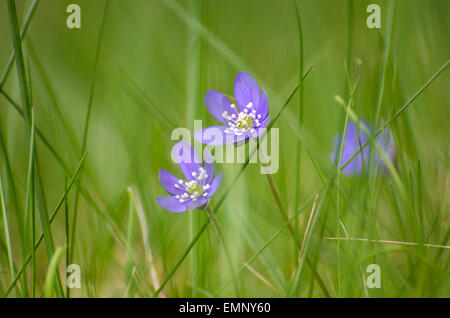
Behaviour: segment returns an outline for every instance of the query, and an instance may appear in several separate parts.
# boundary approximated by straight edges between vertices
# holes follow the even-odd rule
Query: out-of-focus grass
[[[299,30],[295,2],[270,0],[184,1],[158,0],[110,1],[104,20],[103,38],[97,49],[105,2],[81,0],[82,29],[70,31],[65,24],[67,5],[75,1],[39,0],[23,43],[24,67],[30,75],[25,80],[31,91],[35,116],[36,177],[39,173],[48,211],[54,211],[66,189],[69,226],[65,226],[64,211],[59,211],[49,228],[56,248],[66,245],[66,232],[69,228],[71,262],[80,265],[82,272],[82,289],[71,289],[71,296],[153,296],[155,281],[162,284],[208,217],[206,211],[191,211],[177,216],[159,208],[154,198],[165,193],[157,180],[160,167],[181,175],[170,159],[171,131],[177,127],[192,127],[192,119],[202,119],[204,125],[215,124],[202,100],[210,88],[232,95],[236,73],[249,70],[269,94],[270,114],[274,116],[298,81],[301,59],[304,68],[315,65],[302,86],[302,102],[297,92],[274,126],[280,129],[280,170],[272,177],[290,217],[302,207],[294,226],[302,242],[317,190],[321,189],[305,250],[332,296],[355,297],[413,297],[449,297],[448,270],[449,248],[357,241],[337,241],[327,239],[335,236],[445,245],[449,242],[449,142],[450,95],[448,70],[444,70],[402,114],[389,124],[396,144],[395,173],[348,177],[341,174],[337,188],[336,171],[329,159],[335,135],[342,129],[346,111],[334,101],[335,94],[350,99],[346,68],[352,86],[358,78],[351,111],[369,122],[376,122],[383,71],[385,80],[379,115],[380,121],[387,122],[450,57],[448,1],[397,1],[388,62],[385,66],[390,1],[377,1],[382,10],[382,29],[366,28],[366,6],[374,1],[298,1],[303,47],[299,45]],[[307,265],[295,279],[298,252],[259,167],[250,163],[224,201],[217,216],[223,230],[238,276],[241,295],[251,297],[284,296],[303,297],[324,295]],[[0,224],[0,295],[11,286],[12,270],[17,273],[32,252],[29,184],[39,182],[30,178],[30,128],[11,102],[24,109],[15,62],[0,93],[0,168],[7,221]],[[173,276],[168,280],[160,296],[234,296],[224,249],[211,223]],[[14,48],[6,2],[0,2],[0,73],[6,68]],[[54,293],[45,285],[52,252],[42,246],[36,249],[36,296]],[[32,296],[32,258],[9,296]],[[382,284],[380,289],[365,288],[363,278],[367,265],[375,263],[381,266]],[[218,164],[216,169],[224,171],[225,179],[210,205],[214,205],[241,168],[239,164]],[[20,30],[33,2],[16,1]],[[42,232],[38,203],[36,207],[36,242]],[[88,153],[81,169],[76,170],[86,149]],[[88,107],[91,111],[87,135],[85,128]],[[76,203],[77,211],[75,232],[71,234]],[[59,269],[64,284],[64,262],[61,258]],[[92,80],[97,51],[96,82]],[[69,189],[75,170],[79,178]],[[144,212],[145,222],[136,214],[139,208]],[[12,244],[8,248],[7,230]],[[300,144],[300,157],[295,153]]]

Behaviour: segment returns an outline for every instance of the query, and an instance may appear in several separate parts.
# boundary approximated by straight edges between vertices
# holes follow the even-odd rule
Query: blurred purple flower
[[[358,129],[353,122],[349,122],[345,133],[344,144],[341,162],[341,167],[343,167],[352,156],[368,141],[369,137],[362,129]],[[341,173],[348,175],[356,175],[361,173],[363,169],[363,164],[362,157],[364,160],[364,164],[367,169],[371,155],[372,147],[368,145],[360,152],[342,169]],[[385,151],[387,158],[392,162],[394,158],[394,145],[392,136],[389,130],[385,129],[383,136],[379,134],[376,139],[379,146]],[[334,143],[334,150],[331,156],[331,160],[337,164],[336,155],[339,155],[340,149],[340,144],[342,140],[342,136],[336,136]],[[379,168],[384,168],[384,161],[379,153],[376,151],[375,156],[376,164],[378,161]],[[361,121],[361,125],[363,125],[370,131],[368,125]]]
[[[205,151],[205,162],[203,165],[195,153],[194,149],[186,142],[180,141],[174,147],[172,151],[175,159],[184,175],[187,180],[179,179],[163,169],[160,169],[159,178],[160,182],[163,187],[170,195],[156,198],[157,203],[163,208],[171,212],[178,213],[203,207],[208,203],[208,199],[215,193],[220,185],[222,178],[222,172],[214,177],[214,163],[209,152]]]
[[[217,91],[213,90],[208,91],[205,97],[205,103],[211,115],[223,125],[212,126],[195,132],[194,135],[197,140],[205,144],[216,146],[231,143],[240,143],[245,141],[250,138],[257,138],[270,121],[270,116],[268,116],[268,98],[264,89],[260,90],[259,86],[255,79],[247,72],[240,72],[235,79],[234,94],[237,105],[233,104],[229,98]]]
[[[378,144],[384,151],[388,160],[392,162],[394,161],[395,155],[394,143],[392,135],[389,129],[387,127],[383,132],[378,135],[376,139]],[[382,169],[382,173],[386,171],[385,166],[385,161],[382,157],[381,154],[376,153],[375,159],[375,163],[379,163],[378,164],[379,169]]]

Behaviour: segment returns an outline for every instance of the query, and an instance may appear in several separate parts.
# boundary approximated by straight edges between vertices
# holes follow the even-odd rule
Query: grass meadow
[[[353,0],[150,0],[60,0],[9,0],[0,2],[0,296],[6,297],[450,297],[449,193],[450,183],[450,70],[450,2],[446,0],[421,1]],[[211,88],[232,96],[236,74],[247,70],[267,92],[272,129],[279,129],[279,169],[274,175],[261,175],[258,163],[216,163],[216,172],[223,172],[222,184],[208,205],[220,225],[227,250],[207,211],[198,209],[177,214],[166,211],[158,205],[155,198],[166,194],[157,177],[162,168],[181,178],[179,167],[171,159],[173,129],[186,126],[193,134],[194,120],[202,120],[204,127],[218,124],[205,107],[205,95]],[[376,136],[391,133],[395,155],[388,161],[382,148],[381,167],[368,160],[364,172],[351,176],[338,168],[344,148],[333,144],[351,124],[363,121],[374,127],[366,147],[376,147]],[[68,29],[66,7],[73,2],[81,8],[81,28]],[[373,2],[380,6],[381,28],[368,28],[366,7]],[[69,288],[66,283],[66,268],[71,263],[80,268],[80,288]],[[373,280],[370,264],[378,264],[380,285],[377,289],[367,282]]]

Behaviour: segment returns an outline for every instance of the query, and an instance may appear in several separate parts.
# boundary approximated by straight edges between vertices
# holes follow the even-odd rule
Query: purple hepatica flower
[[[394,143],[392,135],[389,129],[387,127],[383,132],[378,135],[376,139],[378,144],[384,151],[388,160],[392,162],[393,162],[395,155]],[[378,167],[382,170],[383,174],[386,170],[384,166],[384,160],[381,154],[376,153],[375,159],[375,163],[379,162],[378,163]]]
[[[255,79],[247,72],[240,72],[236,78],[234,90],[236,105],[227,97],[218,91],[210,90],[205,97],[205,103],[211,115],[224,125],[213,126],[196,131],[194,135],[197,140],[203,143],[215,146],[232,143],[237,144],[246,141],[250,138],[257,138],[270,121],[270,116],[268,116],[268,98],[264,89],[260,90],[259,86]]]
[[[344,144],[341,162],[341,167],[343,167],[352,156],[368,141],[369,137],[362,129],[358,129],[353,122],[348,122],[344,140]],[[346,175],[356,175],[361,173],[363,169],[363,164],[362,157],[364,160],[364,164],[367,169],[369,162],[372,148],[368,145],[360,152],[342,169],[342,173]],[[386,129],[384,133],[383,140],[381,134],[377,136],[377,143],[385,152],[388,159],[392,161],[394,157],[394,150],[393,139],[389,130]],[[335,138],[335,147],[334,151],[331,155],[331,160],[337,164],[336,155],[339,155],[340,149],[340,145],[342,138],[340,135]],[[382,167],[383,163],[381,155],[377,151],[375,158],[379,163],[379,167]],[[361,122],[361,125],[364,125],[369,132],[371,130],[366,123]]]
[[[344,143],[341,161],[341,168],[360,148],[360,147],[366,143],[368,139],[368,137],[362,130],[358,129],[353,122],[348,122],[347,127],[344,139]],[[361,173],[363,167],[361,155],[361,152],[356,156],[342,169],[342,173],[348,175],[355,175]],[[340,145],[342,141],[342,136],[336,136],[334,144],[335,144],[335,148],[331,156],[331,160],[337,164],[338,164],[338,159],[335,157],[340,155]],[[362,151],[364,161],[365,166],[368,158],[368,147],[365,147]]]
[[[162,186],[170,195],[155,198],[157,202],[162,208],[175,213],[179,213],[198,208],[203,208],[208,203],[208,199],[215,193],[220,185],[222,177],[222,172],[214,177],[214,163],[209,152],[205,152],[205,162],[203,165],[195,153],[193,148],[185,142],[181,141],[173,147],[173,155],[184,175],[187,180],[179,179],[163,169],[160,169],[159,178]]]

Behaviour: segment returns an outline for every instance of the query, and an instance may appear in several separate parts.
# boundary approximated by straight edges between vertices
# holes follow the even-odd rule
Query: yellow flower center
[[[185,183],[187,192],[192,195],[199,196],[201,196],[203,192],[203,190],[202,186],[198,184],[195,180],[191,180],[193,181],[187,182]]]
[[[253,124],[252,117],[245,113],[241,112],[240,112],[236,121],[236,126],[239,128],[247,130],[251,129],[253,126]]]

